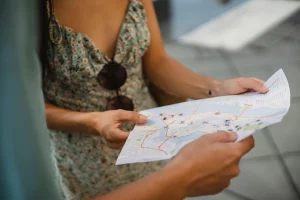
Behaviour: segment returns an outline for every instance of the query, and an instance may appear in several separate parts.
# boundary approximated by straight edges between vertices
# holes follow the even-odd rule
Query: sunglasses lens
[[[114,90],[120,88],[125,82],[127,78],[127,73],[125,68],[119,64],[117,63],[111,63],[104,65],[103,69],[100,72],[97,77],[99,82],[101,86],[107,89]]]
[[[133,111],[134,108],[132,100],[127,97],[123,96],[118,96],[116,97],[115,97],[109,101],[106,107],[106,110],[114,110],[121,109],[131,111]]]
[[[112,62],[103,66],[103,68],[99,73],[97,77],[100,84],[103,87],[110,90],[118,90],[126,81],[127,77],[127,73],[125,68],[121,65],[117,63]],[[106,107],[106,110],[115,110],[120,109],[132,111],[134,108],[132,100],[127,97],[117,95],[119,96],[115,97],[109,101]]]

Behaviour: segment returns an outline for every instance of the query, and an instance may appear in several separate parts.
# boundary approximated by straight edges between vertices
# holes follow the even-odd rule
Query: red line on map
[[[149,136],[157,132],[160,129],[156,129],[145,136],[140,146],[141,148],[145,148],[149,149],[156,150],[163,152],[166,154],[168,154],[167,152],[161,149],[164,144],[169,140],[175,137],[173,137],[177,132],[177,131],[175,132],[171,135],[169,135],[169,129],[166,130],[165,134],[166,138],[157,148],[147,147],[144,146],[144,143]],[[245,108],[243,109],[239,115],[231,114],[233,113],[223,112],[219,114],[229,114],[236,118],[230,120],[237,120],[240,118],[245,118],[241,116],[246,112],[247,109],[251,108],[252,104],[245,104]],[[192,132],[187,135],[182,136],[178,136],[177,138],[181,138],[184,137],[189,136],[196,133],[211,134],[206,132],[200,131],[194,131],[196,132]],[[247,116],[247,118],[267,118],[275,116],[281,114],[272,114],[274,115],[266,116],[259,116],[255,117]],[[189,119],[196,114],[196,113],[202,102],[201,102],[195,110],[191,116],[185,117],[185,120]],[[170,123],[166,123],[165,121],[161,119],[162,121],[165,125],[170,125],[177,121],[175,120],[174,120]],[[271,87],[275,82],[279,80],[278,78],[277,80],[272,83],[269,87]],[[206,112],[209,113],[213,113],[211,112]]]
[[[148,137],[156,132],[157,132],[157,130],[151,133],[152,134],[147,134],[144,138],[141,144],[140,145],[141,148],[152,149],[153,150],[157,150],[162,152],[166,154],[169,154],[165,151],[160,149],[161,148],[156,149],[158,148],[147,147],[143,146],[145,141]]]
[[[268,88],[272,87],[278,80],[279,82],[279,78],[275,80],[272,84],[268,86]]]

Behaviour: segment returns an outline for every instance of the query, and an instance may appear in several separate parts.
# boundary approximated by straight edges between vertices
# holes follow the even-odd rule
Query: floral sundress
[[[50,25],[50,40],[51,46],[48,50],[49,65],[44,86],[44,93],[46,100],[58,107],[74,111],[87,112],[103,112],[109,100],[116,96],[116,92],[104,88],[100,86],[97,80],[97,76],[103,66],[111,61],[108,57],[104,55],[86,35],[76,32],[70,28],[66,27],[60,25],[55,15],[52,15]],[[144,163],[116,166],[115,162],[121,150],[112,150],[101,136],[87,136],[83,133],[69,133],[51,130],[50,133],[52,154],[57,174],[57,178],[60,184],[65,199],[80,199],[106,193],[118,187],[141,178],[161,167],[161,162]],[[122,25],[117,42],[114,61],[121,64],[126,68],[128,76],[126,83],[120,88],[120,93],[128,97],[133,100],[135,111],[139,111],[157,106],[149,92],[143,76],[142,57],[147,50],[150,42],[150,33],[148,29],[147,22],[146,13],[142,3],[136,0],[131,0],[129,4],[127,13]]]

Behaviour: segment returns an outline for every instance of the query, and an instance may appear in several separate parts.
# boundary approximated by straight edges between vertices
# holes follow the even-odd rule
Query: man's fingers
[[[255,142],[253,136],[250,136],[245,139],[237,143],[237,145],[243,155],[247,153],[255,146]]]
[[[268,87],[267,89],[264,85],[264,81],[261,80],[256,78],[243,78],[239,80],[239,83],[241,87],[247,89],[251,89],[261,93],[265,93],[268,92]]]
[[[216,142],[222,142],[226,143],[229,142],[233,142],[237,140],[238,136],[236,133],[232,132],[216,132],[218,133],[213,133],[205,136],[208,140]]]
[[[119,120],[124,121],[130,121],[132,122],[141,124],[146,122],[147,121],[147,117],[136,112],[122,110],[118,110],[117,112],[117,116]]]

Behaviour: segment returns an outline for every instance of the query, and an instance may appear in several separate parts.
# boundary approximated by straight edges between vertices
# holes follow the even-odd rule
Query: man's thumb
[[[211,136],[210,139],[216,142],[222,142],[226,143],[228,142],[232,142],[236,141],[238,137],[237,133],[233,132],[216,132],[218,133],[214,133],[209,136]]]

